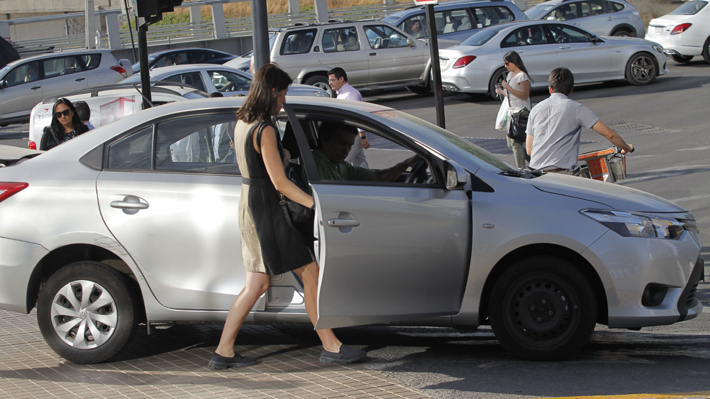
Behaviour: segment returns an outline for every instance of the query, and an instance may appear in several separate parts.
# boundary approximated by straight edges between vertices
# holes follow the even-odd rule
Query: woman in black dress
[[[238,163],[243,179],[239,210],[239,225],[242,238],[242,256],[246,272],[246,285],[230,307],[219,344],[208,365],[216,369],[247,366],[256,364],[256,359],[242,356],[234,351],[235,340],[240,327],[258,299],[269,288],[270,276],[292,271],[303,281],[306,310],[312,323],[317,321],[317,293],[319,268],[304,237],[287,223],[279,205],[279,192],[305,207],[314,209],[315,205],[313,198],[288,179],[283,171],[291,156],[282,149],[273,120],[285,102],[285,96],[292,79],[276,65],[268,64],[259,69],[253,79],[248,96],[237,114],[238,121],[235,129],[234,140]],[[327,363],[350,363],[358,361],[366,356],[366,352],[343,345],[330,329],[316,331],[323,345],[320,361]]]
[[[54,104],[52,110],[52,117],[50,125],[44,128],[39,147],[40,150],[49,150],[89,130],[87,126],[82,123],[76,112],[74,105],[67,98],[59,98]]]

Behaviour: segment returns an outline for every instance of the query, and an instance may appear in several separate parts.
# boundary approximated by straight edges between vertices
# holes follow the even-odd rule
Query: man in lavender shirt
[[[328,71],[328,81],[330,86],[337,94],[337,98],[356,101],[362,101],[362,97],[359,91],[350,85],[348,81],[346,72],[341,67],[336,67]],[[360,166],[365,168],[369,168],[364,151],[364,150],[370,147],[365,131],[358,129],[359,139],[356,139],[348,156],[345,160],[355,166]]]

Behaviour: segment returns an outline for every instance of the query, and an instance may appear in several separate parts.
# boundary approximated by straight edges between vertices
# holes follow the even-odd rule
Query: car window
[[[424,38],[428,37],[428,33],[425,14],[417,14],[406,19],[397,26],[400,29],[404,31],[415,38]]]
[[[564,4],[554,9],[551,13],[547,14],[545,18],[549,20],[565,21],[566,20],[576,19],[578,16],[578,3],[573,3],[571,4]]]
[[[489,7],[478,7],[473,9],[473,12],[477,21],[477,28],[481,28],[515,20],[515,16],[507,7],[501,6],[491,6]]]
[[[370,25],[364,26],[364,30],[371,48],[375,49],[384,48],[399,48],[407,46],[407,37],[401,33],[385,25]]]
[[[236,122],[236,114],[232,111],[218,114],[198,115],[183,117],[159,123],[157,127],[156,154],[156,170],[169,171],[175,171],[185,173],[211,173],[240,175],[233,149],[234,129]]]
[[[547,4],[541,3],[525,11],[525,13],[529,18],[533,20],[538,19],[542,19],[549,16],[549,12],[556,6]]]
[[[311,29],[307,30],[301,30],[287,33],[283,41],[280,51],[280,55],[302,54],[310,52],[317,30],[315,29]]]
[[[589,0],[580,3],[581,17],[585,17],[599,15],[605,13],[604,8],[604,0]]]
[[[607,2],[607,3],[611,10],[611,12],[617,12],[621,11],[626,7],[622,4],[610,1]]]
[[[553,39],[558,43],[577,43],[590,42],[591,40],[588,33],[570,26],[560,25],[547,25]]]
[[[489,29],[484,29],[474,34],[460,44],[463,46],[481,46],[486,43],[495,36],[499,33],[499,29],[491,28],[487,28]]]
[[[14,67],[4,78],[8,87],[15,86],[24,83],[33,82],[39,80],[39,66],[38,62],[30,62]]]
[[[82,65],[84,70],[91,70],[96,68],[100,65],[101,57],[100,52],[95,54],[85,54],[78,57]]]
[[[322,43],[324,52],[331,52],[354,51],[360,50],[360,46],[356,28],[354,27],[340,27],[342,28],[329,29],[325,30],[323,34]]]
[[[207,91],[201,76],[200,72],[189,72],[187,73],[177,74],[164,79],[162,80],[169,81],[189,85],[194,87],[202,91]]]
[[[437,12],[438,18],[442,20],[443,24],[442,30],[439,32],[438,27],[437,29],[438,33],[444,34],[458,32],[472,29],[469,15],[467,9],[448,10]]]
[[[108,169],[113,170],[151,170],[152,146],[152,141],[153,125],[144,128],[133,134],[123,138],[109,145],[108,154]]]
[[[182,51],[182,52],[168,54],[159,57],[153,65],[153,68],[183,64],[189,61],[187,52]]]
[[[227,71],[207,71],[208,75],[219,92],[240,91],[248,91],[251,83],[251,80],[239,74]]]
[[[505,38],[500,47],[512,47],[534,45],[547,44],[548,41],[541,26],[537,25],[533,25],[520,28],[514,31]]]
[[[198,50],[194,51],[191,51],[189,55],[191,57],[190,59],[190,63],[201,63],[205,61],[208,57],[207,58],[208,53],[204,51]]]
[[[668,14],[670,15],[694,15],[696,14],[707,5],[708,1],[694,1],[685,3]]]
[[[66,56],[64,57],[59,57],[47,59],[42,61],[44,70],[44,75],[45,79],[79,72],[82,70],[75,57],[73,56]]]

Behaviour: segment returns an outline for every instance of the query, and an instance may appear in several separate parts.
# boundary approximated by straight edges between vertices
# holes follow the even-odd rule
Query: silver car
[[[27,122],[32,108],[46,97],[57,96],[83,89],[116,83],[124,79],[131,74],[130,64],[128,60],[117,61],[109,50],[83,50],[77,51],[54,53],[21,59],[11,63],[0,70],[0,125],[4,126],[10,123]]]
[[[599,36],[626,36],[643,38],[645,31],[645,23],[641,17],[638,9],[625,0],[548,0],[525,11],[526,15],[533,20],[544,19],[554,21],[566,21],[593,33]]]
[[[667,60],[662,47],[654,42],[636,38],[606,37],[601,38],[580,28],[565,23],[550,21],[526,21],[517,23],[503,24],[481,30],[457,46],[439,50],[443,88],[449,91],[469,93],[487,93],[496,97],[495,86],[504,79],[507,72],[503,64],[503,57],[506,52],[513,50],[519,53],[532,79],[532,87],[546,87],[550,71],[561,66],[569,68],[574,74],[576,84],[624,79],[634,85],[643,85],[652,83],[658,75],[668,74]]]
[[[678,205],[642,191],[589,179],[519,171],[467,140],[406,113],[370,103],[291,96],[278,120],[284,146],[306,170],[317,206],[313,247],[320,266],[317,329],[390,323],[470,328],[489,323],[504,348],[526,359],[558,359],[573,356],[588,339],[597,323],[632,329],[693,319],[703,310],[695,291],[704,269],[697,223],[692,214]],[[38,323],[46,342],[60,355],[78,364],[108,361],[126,345],[139,324],[223,322],[234,296],[245,286],[236,213],[243,179],[228,146],[236,111],[245,99],[235,97],[178,102],[138,112],[78,137],[36,157],[0,169],[0,309],[26,313],[36,306]],[[318,125],[325,121],[343,123],[367,130],[371,145],[367,159],[374,168],[386,167],[417,153],[422,159],[394,182],[330,181],[319,178],[311,149],[318,141]],[[311,323],[305,310],[302,286],[291,273],[272,277],[270,287],[246,319],[255,323]]]
[[[220,92],[227,96],[248,94],[252,79],[252,75],[232,67],[224,65],[204,64],[187,64],[158,68],[150,70],[150,81],[166,81],[189,85],[207,93]],[[288,95],[307,95],[323,97],[331,97],[327,90],[308,85],[294,84],[289,87]],[[122,81],[121,83],[141,83],[141,77],[139,73]]]

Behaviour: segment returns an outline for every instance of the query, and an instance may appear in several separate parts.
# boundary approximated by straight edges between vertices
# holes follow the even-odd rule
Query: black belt
[[[242,184],[244,184],[256,186],[267,186],[270,181],[270,179],[266,178],[249,178],[243,177],[242,180]]]

